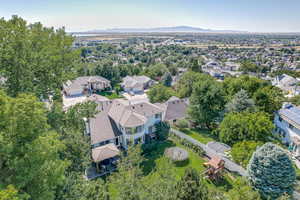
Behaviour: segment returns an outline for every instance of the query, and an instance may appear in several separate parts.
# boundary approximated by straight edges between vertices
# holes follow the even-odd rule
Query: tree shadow
[[[167,140],[165,141],[155,141],[155,142],[150,144],[145,144],[145,146],[143,148],[143,155],[145,159],[142,163],[142,170],[145,176],[149,174],[156,166],[156,162],[155,161],[163,156],[166,149],[170,147],[176,146],[173,141]],[[148,147],[146,146],[148,145]]]
[[[190,162],[190,161],[191,160],[187,159],[183,161],[178,161],[174,162],[175,166],[178,167],[183,167],[187,166]]]

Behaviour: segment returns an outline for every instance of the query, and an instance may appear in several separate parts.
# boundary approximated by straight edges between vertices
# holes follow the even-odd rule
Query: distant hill
[[[197,32],[195,33],[206,32],[211,33],[215,32],[222,33],[220,32],[229,33],[234,33],[245,32],[243,31],[225,30],[219,30],[205,29],[196,27],[186,26],[176,26],[174,27],[166,27],[148,28],[116,28],[101,30],[96,30],[88,31],[88,33],[94,33],[113,32],[119,33],[126,32],[132,32],[130,33],[139,32]]]

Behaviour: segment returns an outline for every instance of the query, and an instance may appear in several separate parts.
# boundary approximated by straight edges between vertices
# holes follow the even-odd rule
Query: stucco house
[[[143,76],[128,76],[124,77],[122,81],[121,86],[125,92],[131,93],[134,94],[143,93],[144,91],[145,90],[152,86],[155,82],[155,81],[146,76],[142,75]]]
[[[90,135],[92,151],[92,156],[93,160],[97,165],[114,160],[114,157],[118,155],[116,149],[127,149],[131,145],[145,142],[146,137],[152,137],[152,135],[155,131],[155,124],[162,121],[163,110],[159,107],[148,102],[142,102],[134,104],[130,103],[130,101],[122,99],[114,99],[103,111],[99,113],[93,118],[87,120],[86,127],[86,134]],[[107,156],[100,156],[105,155]]]
[[[63,92],[65,96],[70,97],[74,97],[81,96],[87,94],[94,93],[92,92],[107,90],[111,88],[111,86],[110,81],[100,76],[81,76],[83,77],[79,77],[74,80],[68,80],[63,86]]]

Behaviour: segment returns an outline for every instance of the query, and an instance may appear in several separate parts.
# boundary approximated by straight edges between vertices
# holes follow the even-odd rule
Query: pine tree
[[[176,185],[175,187],[176,191],[176,199],[181,200],[207,200],[208,198],[208,193],[206,185],[203,183],[196,170],[192,168],[187,168],[184,175],[181,179]]]
[[[293,186],[296,177],[295,170],[289,157],[283,149],[276,145],[271,143],[267,143],[256,150],[251,159],[247,168],[250,180],[253,186],[260,192],[262,196],[266,198],[275,199],[279,197],[285,193],[292,194],[293,190]]]
[[[247,93],[245,90],[241,89],[238,93],[236,93],[234,97],[226,106],[226,111],[229,112],[234,112],[251,111],[255,111],[255,107],[254,102],[253,100],[249,98]]]
[[[172,83],[172,77],[170,72],[165,72],[161,80],[162,80],[162,84],[165,86],[170,87]]]

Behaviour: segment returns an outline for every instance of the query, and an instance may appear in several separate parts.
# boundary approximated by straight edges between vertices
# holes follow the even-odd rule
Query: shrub
[[[166,140],[168,138],[170,129],[170,125],[168,123],[164,122],[161,122],[157,124],[156,123],[155,128],[157,136],[157,139],[161,141],[164,140]]]
[[[244,167],[246,167],[253,153],[259,145],[260,146],[264,144],[262,142],[248,141],[244,141],[242,142],[237,143],[232,147],[231,151],[231,155],[234,161],[240,164]]]
[[[188,128],[189,124],[188,121],[184,119],[181,119],[175,122],[175,126],[181,129],[186,128]]]

